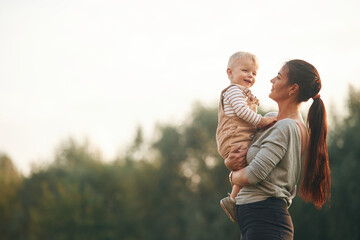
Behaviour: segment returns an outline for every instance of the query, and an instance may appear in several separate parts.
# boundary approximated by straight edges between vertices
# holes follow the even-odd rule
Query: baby
[[[227,70],[227,74],[231,84],[221,92],[218,114],[218,123],[216,135],[216,139],[219,153],[225,159],[228,157],[230,150],[241,145],[242,150],[247,147],[252,139],[257,128],[259,129],[276,122],[276,117],[264,117],[256,113],[259,102],[257,98],[252,94],[249,88],[254,85],[258,67],[258,61],[256,56],[247,52],[236,52],[229,58]],[[232,190],[228,197],[223,198],[220,203],[225,212],[233,222],[237,222],[235,207],[236,207],[235,198],[242,187],[236,185],[232,185]]]

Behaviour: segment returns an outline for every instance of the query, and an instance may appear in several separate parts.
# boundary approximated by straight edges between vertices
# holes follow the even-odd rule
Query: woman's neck
[[[300,111],[300,109],[301,103],[288,103],[280,104],[279,102],[278,107],[279,105],[279,110],[277,118],[279,120],[287,118],[290,118],[296,116]]]

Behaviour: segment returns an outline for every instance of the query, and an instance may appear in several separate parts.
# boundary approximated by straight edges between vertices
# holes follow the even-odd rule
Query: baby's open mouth
[[[251,81],[249,80],[245,80],[244,78],[244,81],[250,84],[251,84]]]

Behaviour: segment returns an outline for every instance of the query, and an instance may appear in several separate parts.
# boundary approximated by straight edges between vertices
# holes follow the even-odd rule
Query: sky
[[[349,86],[360,88],[360,69],[359,65],[360,47],[360,2],[356,0],[328,1],[261,0],[243,1],[184,0],[180,1],[162,0],[147,1],[143,0],[126,1],[120,0],[31,0],[0,0],[0,152],[9,156],[19,170],[25,174],[30,173],[31,165],[52,160],[58,145],[70,137],[80,140],[87,139],[102,152],[104,159],[112,160],[129,146],[139,125],[144,129],[145,139],[152,140],[156,124],[180,124],[188,117],[195,102],[199,102],[207,106],[216,106],[222,89],[229,84],[226,74],[226,67],[229,56],[237,51],[253,52],[259,59],[260,65],[256,82],[251,90],[260,100],[260,106],[265,109],[276,109],[276,104],[268,98],[271,87],[270,81],[277,73],[285,61],[296,58],[308,61],[317,68],[322,79],[323,87],[320,94],[328,108],[335,109],[336,114],[344,115]],[[309,107],[311,100],[304,107]]]

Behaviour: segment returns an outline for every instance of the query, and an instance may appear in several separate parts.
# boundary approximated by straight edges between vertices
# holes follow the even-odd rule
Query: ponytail
[[[312,99],[314,100],[309,110],[307,121],[310,138],[303,170],[303,174],[299,192],[300,197],[306,202],[313,202],[316,208],[321,209],[321,208],[325,202],[329,202],[330,198],[330,193],[331,183],[329,162],[326,139],[327,137],[327,127],[326,112],[324,104],[319,95],[317,95]]]
[[[304,164],[302,178],[299,191],[300,197],[306,202],[313,202],[316,208],[320,209],[325,202],[329,202],[330,198],[330,193],[331,183],[329,162],[326,139],[327,137],[327,127],[326,112],[324,104],[320,97],[319,92],[322,86],[320,75],[315,67],[304,60],[295,59],[286,62],[284,66],[288,70],[287,75],[289,84],[297,84],[299,87],[298,102],[304,102],[312,98],[313,102],[309,110],[308,115],[307,122],[310,139]]]

